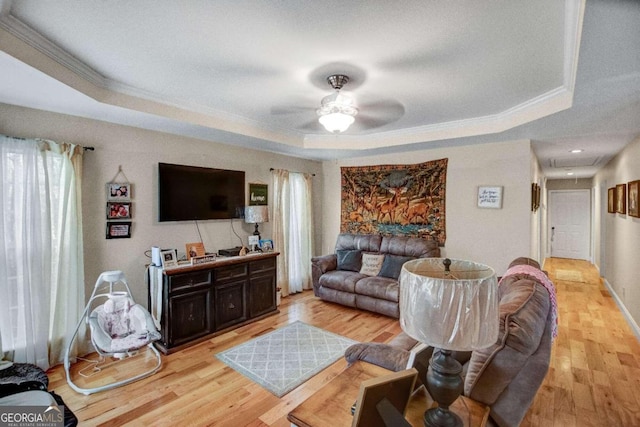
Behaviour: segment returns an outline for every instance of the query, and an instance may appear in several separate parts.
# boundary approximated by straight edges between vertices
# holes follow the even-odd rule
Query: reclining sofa
[[[520,425],[549,369],[552,343],[557,331],[557,310],[555,300],[555,289],[536,261],[525,257],[521,257],[514,260],[500,282],[499,289],[500,332],[497,341],[491,346],[471,352],[453,352],[453,356],[463,365],[464,389],[463,394],[490,407],[488,426],[513,427]],[[388,343],[362,343],[353,345],[346,350],[345,357],[348,363],[363,360],[397,372],[407,368],[411,348],[418,342],[402,332]],[[430,353],[422,356],[430,357]]]
[[[348,234],[344,233],[338,236],[334,254],[311,258],[314,294],[323,300],[378,313],[399,319],[399,298],[398,279],[403,263],[417,258],[440,257],[440,250],[436,241],[415,237],[370,235]]]

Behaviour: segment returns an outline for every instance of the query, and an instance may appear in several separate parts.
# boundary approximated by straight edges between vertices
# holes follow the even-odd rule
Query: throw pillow
[[[401,272],[402,267],[405,262],[410,261],[417,258],[395,255],[391,255],[386,255],[380,271],[378,275],[394,279],[398,279]]]
[[[362,255],[362,268],[360,269],[360,273],[365,275],[374,276],[378,275],[382,266],[385,256],[384,254],[372,254],[366,253]]]
[[[361,265],[361,260],[362,254],[360,250],[336,250],[337,260],[337,269],[345,271],[352,271],[356,272],[360,271]]]

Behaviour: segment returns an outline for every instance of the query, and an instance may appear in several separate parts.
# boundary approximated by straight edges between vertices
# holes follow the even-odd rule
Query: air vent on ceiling
[[[595,166],[600,162],[602,158],[601,156],[591,157],[577,157],[572,157],[555,158],[550,160],[550,166],[554,168],[561,168],[584,167],[591,167]]]

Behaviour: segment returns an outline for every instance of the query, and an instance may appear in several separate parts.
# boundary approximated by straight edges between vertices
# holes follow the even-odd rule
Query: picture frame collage
[[[609,188],[607,194],[607,212],[609,213],[627,215],[633,217],[640,218],[640,202],[639,198],[640,188],[640,180],[634,180],[627,183],[618,184],[614,187]]]
[[[133,213],[132,193],[132,185],[128,182],[112,182],[106,183],[106,239],[112,239],[131,238],[131,233]]]

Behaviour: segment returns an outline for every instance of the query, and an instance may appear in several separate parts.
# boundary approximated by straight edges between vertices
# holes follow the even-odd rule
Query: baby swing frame
[[[97,279],[91,296],[86,306],[65,352],[64,365],[68,384],[75,391],[86,395],[119,387],[155,374],[161,368],[162,362],[161,355],[154,346],[152,341],[148,341],[139,347],[120,351],[106,351],[95,341],[94,332],[98,326],[98,322],[95,313],[107,300],[121,298],[131,298],[131,292],[125,277],[121,271],[108,271],[102,273]],[[90,388],[83,388],[73,382],[70,372],[70,354],[83,324],[92,326],[91,337],[91,342],[98,355],[98,359],[88,361],[96,365],[108,357],[112,357],[116,359],[115,363],[128,357],[132,357],[142,348],[146,346],[152,351],[156,358],[155,366],[139,374],[101,386]],[[146,329],[153,334],[158,334],[148,312],[138,306],[138,310],[144,312],[148,316],[147,325],[151,325],[152,330]],[[106,288],[108,282],[108,292],[98,292],[100,288]],[[124,290],[114,290],[117,284],[121,284]],[[102,304],[96,303],[102,299]],[[82,371],[80,375],[85,376]],[[94,369],[99,370],[95,365]],[[109,339],[107,334],[105,339]],[[101,341],[104,342],[104,336]]]

